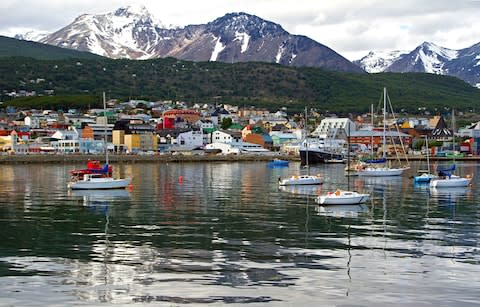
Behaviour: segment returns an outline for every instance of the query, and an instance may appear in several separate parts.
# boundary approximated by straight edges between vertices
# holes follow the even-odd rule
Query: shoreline
[[[300,162],[300,156],[296,155],[278,154],[270,155],[252,154],[230,155],[211,155],[179,154],[175,155],[171,154],[141,155],[109,154],[109,162],[118,163],[166,163],[170,162],[174,163],[191,162],[247,162],[256,161],[267,162],[276,159],[280,159],[295,162]],[[85,163],[89,160],[94,160],[105,161],[105,155],[85,154],[28,154],[24,155],[0,155],[0,164],[57,163],[71,164],[74,163]],[[480,161],[480,156],[472,157],[456,157],[455,159],[448,157],[429,157],[429,161],[472,161],[476,162]],[[427,161],[425,156],[413,156],[401,157],[399,161]],[[387,160],[394,161],[398,159],[395,157],[388,157]]]
[[[172,162],[176,163],[187,162],[231,162],[254,161],[263,161],[267,162],[276,159],[280,159],[292,161],[300,161],[300,156],[295,156],[278,154],[272,155],[259,155],[253,154],[231,155],[174,155],[170,154],[154,155],[123,155],[109,154],[109,163],[165,163]],[[16,164],[39,163],[62,163],[66,164],[77,163],[85,163],[89,160],[94,160],[105,161],[105,155],[79,154],[30,154],[26,155],[0,155],[0,164]]]

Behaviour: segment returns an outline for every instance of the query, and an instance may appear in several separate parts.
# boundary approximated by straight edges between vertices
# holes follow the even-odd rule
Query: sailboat
[[[429,184],[430,188],[452,188],[465,187],[469,186],[473,178],[472,174],[465,177],[461,177],[452,173],[456,169],[455,163],[448,168],[438,170],[438,177],[431,180]],[[455,149],[455,134],[454,119],[454,114],[452,111],[452,121],[453,127],[452,131],[453,139],[453,149]]]
[[[348,186],[347,190],[342,190],[338,189],[334,192],[328,192],[324,195],[317,196],[317,203],[321,205],[357,205],[365,203],[370,197],[370,194],[360,193],[353,191],[349,191],[350,187],[350,170],[349,166],[350,162],[350,125],[348,130],[347,167],[347,180]]]
[[[305,144],[306,152],[305,150],[306,158],[306,163],[305,165],[307,169],[307,175],[294,175],[288,178],[279,178],[279,186],[302,185],[318,185],[323,183],[323,177],[320,175],[311,175],[309,166],[308,157],[308,150],[307,131],[306,127],[307,123],[307,108],[305,108],[305,122],[304,126]]]
[[[110,176],[108,172],[102,172],[98,173],[90,173],[82,174],[82,176],[77,176],[73,175],[70,181],[67,186],[69,189],[76,190],[106,189],[119,189],[126,188],[131,182],[131,178],[114,178]],[[109,166],[107,143],[107,122],[105,121],[104,137],[105,149],[105,155],[106,161],[105,165],[103,169],[108,170]],[[103,97],[104,109],[106,113],[106,108],[105,93],[103,93]]]
[[[426,156],[427,164],[427,170],[425,171],[421,170],[423,171],[418,170],[423,174],[415,176],[414,177],[414,183],[429,183],[433,178],[437,178],[437,176],[431,173],[430,168],[429,156],[428,141],[428,137],[429,136],[425,135]]]
[[[462,177],[452,174],[455,169],[455,163],[448,169],[439,170],[439,174],[438,178],[431,179],[429,186],[432,188],[448,188],[465,187],[469,186],[472,180],[473,179],[471,175],[467,175],[466,177]]]
[[[358,171],[359,176],[399,176],[409,167],[394,168],[386,166],[382,167],[372,166],[368,166],[363,168]],[[383,95],[383,135],[382,139],[383,153],[382,157],[380,161],[384,163],[387,161],[386,156],[386,121],[387,105],[386,100],[387,102],[387,95],[386,88],[384,88]]]
[[[327,192],[327,194],[319,196],[317,199],[317,203],[321,205],[355,205],[365,203],[369,198],[371,194],[360,193],[353,191],[349,191],[337,189],[335,192]]]

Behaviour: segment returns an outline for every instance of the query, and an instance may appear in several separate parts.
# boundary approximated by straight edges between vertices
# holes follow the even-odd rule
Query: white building
[[[312,133],[313,136],[316,136],[320,138],[327,138],[329,129],[333,128],[338,130],[339,129],[344,129],[344,130],[348,135],[348,131],[352,132],[356,130],[356,126],[355,123],[348,118],[326,118],[321,121],[321,122],[317,128]]]
[[[214,127],[214,125],[212,121],[206,120],[199,120],[194,124],[202,130],[205,129],[213,129]]]
[[[217,130],[212,133],[212,138],[211,142],[214,143],[230,143],[237,142],[241,141],[241,133],[234,133],[229,131]]]
[[[177,145],[180,147],[185,148],[192,149],[200,147],[204,145],[204,137],[202,131],[188,131],[186,132],[180,133],[177,138]]]
[[[79,153],[80,151],[80,144],[78,139],[74,140],[60,140],[56,142],[52,142],[51,144],[55,149],[56,152],[63,153]]]

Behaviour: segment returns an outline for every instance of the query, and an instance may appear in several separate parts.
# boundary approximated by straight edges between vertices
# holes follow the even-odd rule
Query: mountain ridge
[[[439,46],[430,42],[424,42],[411,51],[404,51],[400,53],[390,52],[376,52],[372,51],[366,56],[361,59],[354,62],[366,71],[370,73],[387,72],[398,72],[402,73],[409,72],[413,72],[428,73],[453,76],[463,80],[472,85],[480,88],[480,43],[471,46],[463,49],[455,50]]]
[[[364,73],[363,70],[330,48],[305,36],[289,34],[280,25],[243,12],[229,13],[205,24],[189,25],[183,27],[167,28],[153,17],[144,6],[139,8],[123,7],[105,14],[82,14],[71,23],[55,32],[41,38],[39,42],[56,46],[90,52],[114,59],[122,58],[143,60],[157,58],[174,57],[181,60],[197,61],[217,61],[229,63],[240,62],[266,62],[299,67],[303,66],[318,67],[330,70]]]

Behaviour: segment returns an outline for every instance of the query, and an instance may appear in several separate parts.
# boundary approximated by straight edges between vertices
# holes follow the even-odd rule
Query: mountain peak
[[[144,5],[128,5],[130,6],[121,7],[117,9],[114,13],[114,16],[123,17],[131,17],[132,15],[148,17],[151,17],[150,13]]]
[[[267,21],[257,16],[242,12],[236,12],[234,13],[228,13],[221,17],[207,24],[214,29],[222,29],[222,31],[227,31],[243,33],[247,33],[253,37],[261,37],[269,34],[284,35],[289,35],[280,25],[273,22]]]

